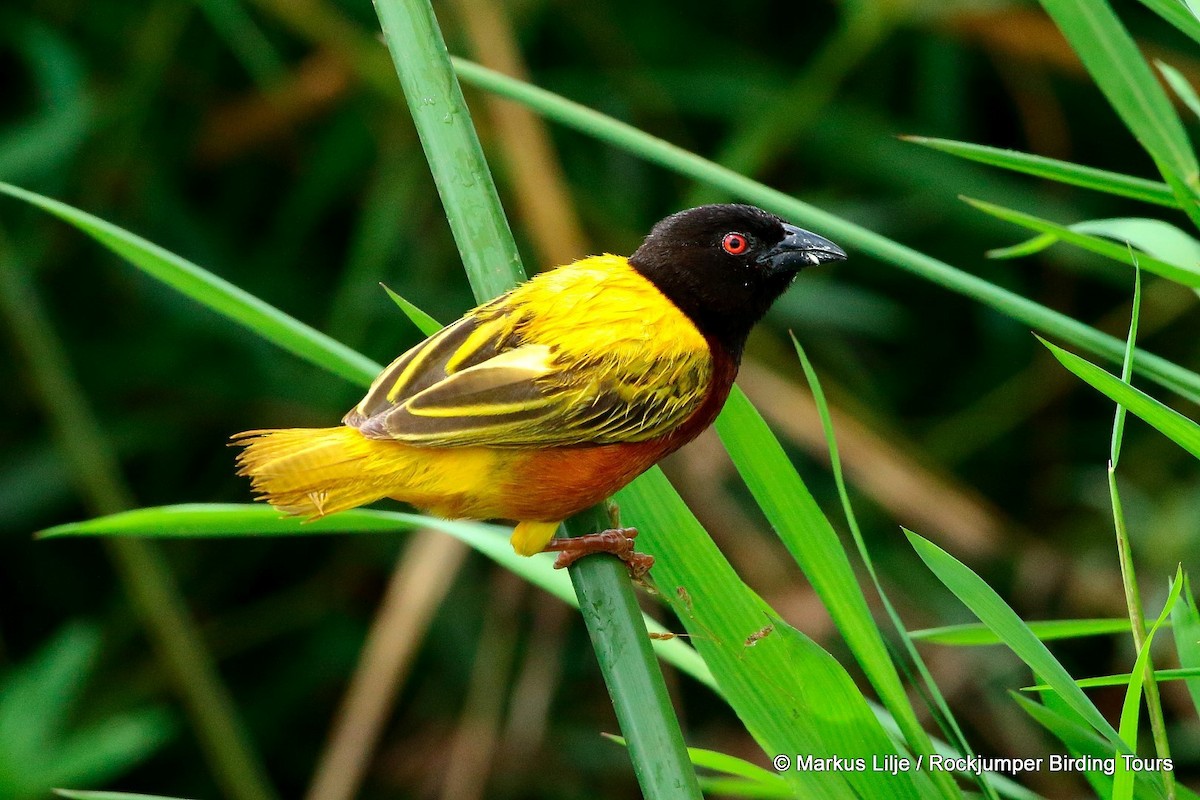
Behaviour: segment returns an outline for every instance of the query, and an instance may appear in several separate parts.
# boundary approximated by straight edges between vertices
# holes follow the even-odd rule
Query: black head
[[[735,355],[739,355],[749,332],[803,267],[841,259],[847,256],[839,247],[824,238],[791,225],[763,210],[750,205],[728,204],[697,207],[674,214],[659,222],[628,261],[696,324],[700,331],[723,344]]]

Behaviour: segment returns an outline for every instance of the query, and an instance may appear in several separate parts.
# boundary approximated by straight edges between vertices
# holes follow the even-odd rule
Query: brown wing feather
[[[494,338],[474,336],[488,323],[466,318],[401,356],[380,375],[363,401],[343,420],[371,438],[392,439],[421,446],[454,446],[483,445],[497,447],[559,446],[644,440],[658,436],[682,422],[702,400],[708,378],[707,369],[673,370],[664,365],[609,363],[600,355],[587,364],[570,364],[544,345],[523,344],[514,338],[504,350]],[[471,356],[483,350],[492,356],[481,360]],[[503,335],[505,326],[493,325],[496,336]],[[463,347],[476,348],[470,353],[460,352]]]
[[[665,434],[684,421],[704,400],[712,375],[712,359],[705,342],[688,320],[622,259],[603,255],[552,271],[477,309],[398,358],[377,378],[366,396],[343,420],[370,438],[391,439],[422,446],[544,447],[643,441]]]

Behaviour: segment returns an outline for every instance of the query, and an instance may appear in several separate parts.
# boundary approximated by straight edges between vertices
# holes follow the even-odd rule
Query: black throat
[[[716,281],[708,280],[714,272],[679,253],[646,253],[642,247],[629,258],[630,265],[657,288],[667,299],[689,318],[706,339],[721,346],[736,361],[740,361],[749,333],[765,314],[774,300],[787,288],[792,276],[785,276],[773,281],[765,281],[759,276],[743,276],[739,279],[729,280],[727,275]]]

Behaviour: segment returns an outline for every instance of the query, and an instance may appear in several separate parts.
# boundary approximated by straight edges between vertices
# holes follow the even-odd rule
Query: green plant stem
[[[375,0],[382,29],[475,295],[481,301],[502,293],[526,276],[429,0]],[[569,571],[580,600],[580,605],[644,795],[653,798],[701,798],[700,790],[671,704],[624,567],[612,559],[591,557],[580,560]],[[596,531],[598,512],[594,509],[570,520],[567,528],[573,533]]]
[[[615,558],[584,558],[570,569],[571,578],[604,680],[614,701],[614,708],[622,732],[637,731],[638,738],[626,737],[635,773],[646,798],[700,798],[700,789],[678,726],[661,672],[658,668],[642,668],[638,665],[655,663],[655,658],[626,567]],[[582,535],[609,527],[606,510],[596,507],[569,520],[565,526],[571,535]],[[670,709],[670,714],[654,714],[651,709]],[[684,759],[688,766],[684,767],[677,762]]]
[[[1149,652],[1143,654],[1143,650],[1148,644],[1140,591],[1132,556],[1132,550],[1118,487],[1116,472],[1120,457],[1127,409],[1118,403],[1115,412],[1107,472],[1121,574],[1132,636],[1138,658],[1145,658],[1146,667],[1143,685],[1146,703],[1157,754],[1159,758],[1170,759],[1170,750],[1152,658]],[[1141,310],[1142,285],[1140,263],[1129,246],[1129,252],[1135,268],[1134,296],[1132,302],[1131,319],[1122,363],[1121,380],[1124,384],[1130,384],[1134,365],[1134,355]],[[1176,795],[1173,770],[1161,769],[1168,800],[1174,800]],[[1135,749],[1137,742],[1129,742]]]
[[[276,795],[239,719],[235,704],[220,678],[215,663],[185,605],[168,564],[155,544],[135,539],[115,539],[105,544],[118,576],[184,706],[214,776],[225,795],[236,800],[272,800]],[[120,477],[119,466],[78,384],[36,292],[0,239],[0,308],[9,324],[59,443],[71,464],[78,487],[94,513],[108,514],[134,507],[133,498]]]
[[[1139,587],[1133,563],[1130,542],[1117,485],[1115,463],[1111,462],[1107,471],[1121,573],[1131,630],[1136,653],[1140,653],[1145,646],[1147,637]],[[1145,673],[1144,688],[1147,709],[1157,756],[1163,759],[1170,759],[1170,748],[1154,669],[1151,661]],[[1176,795],[1173,771],[1165,768],[1161,770],[1168,800],[1174,800]],[[1130,746],[1136,746],[1136,742],[1131,742]]]
[[[981,303],[1044,332],[1119,362],[1124,352],[1124,342],[1087,325],[969,273],[797,199],[594,110],[547,91],[461,59],[452,60],[460,77],[468,83],[518,102],[551,119],[676,172],[710,184],[798,223],[822,232],[850,249],[851,255],[870,255]],[[1161,357],[1138,351],[1137,370],[1163,386],[1200,403],[1200,375]]]
[[[442,203],[476,299],[482,302],[499,295],[527,277],[491,175],[431,6],[424,0],[376,0],[375,7]]]

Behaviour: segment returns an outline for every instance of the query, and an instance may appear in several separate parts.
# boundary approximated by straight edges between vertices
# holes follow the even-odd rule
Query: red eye
[[[739,255],[745,252],[748,247],[748,242],[747,237],[739,233],[728,233],[723,237],[722,244],[723,249],[728,253],[732,255]]]

